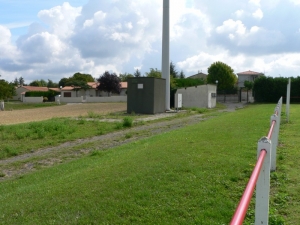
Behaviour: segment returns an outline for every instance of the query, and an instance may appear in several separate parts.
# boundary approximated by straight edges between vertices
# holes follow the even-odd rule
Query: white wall
[[[43,97],[25,97],[25,95],[22,99],[24,103],[42,103],[43,101]]]
[[[62,97],[61,95],[60,100],[60,102],[63,103],[80,103],[84,102],[95,103],[100,102],[98,103],[105,102],[127,102],[127,96],[119,96],[101,97],[92,97],[88,96],[74,97]],[[56,97],[56,102],[58,102],[58,97]]]
[[[216,85],[202,85],[198,86],[192,87],[177,89],[176,95],[177,94],[181,93],[182,95],[182,106],[184,107],[188,107],[209,108],[214,108],[216,105],[216,97],[212,97],[212,93],[216,93]]]

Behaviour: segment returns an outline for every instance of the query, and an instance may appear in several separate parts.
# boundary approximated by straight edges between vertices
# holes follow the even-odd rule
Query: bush
[[[55,96],[61,94],[58,92],[56,92],[52,90],[47,90],[49,91],[44,92],[46,91],[35,91],[27,92],[25,93],[25,97],[39,97],[44,96],[42,97],[47,98],[47,102],[49,99],[49,101],[53,101],[55,100]]]
[[[130,117],[124,117],[123,120],[123,127],[132,127],[133,123],[133,119]]]

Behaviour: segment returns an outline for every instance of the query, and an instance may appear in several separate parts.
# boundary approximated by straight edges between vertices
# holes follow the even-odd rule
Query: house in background
[[[243,90],[244,86],[244,82],[247,81],[254,82],[254,80],[262,76],[264,76],[264,74],[262,73],[251,71],[250,70],[248,71],[237,73],[238,77],[239,98],[240,103],[242,101],[253,102],[254,100],[252,96],[252,89],[251,91]]]
[[[108,93],[103,91],[98,90],[97,87],[99,86],[99,82],[89,82],[87,83],[89,87],[88,89],[84,89],[80,87],[70,86],[66,86],[62,88],[61,89],[61,96],[64,97],[78,97],[82,96],[97,97],[107,97],[108,95]],[[126,96],[127,86],[127,82],[120,82],[121,86],[121,90],[120,94],[115,93],[111,93],[110,97],[111,96]]]
[[[16,94],[17,95],[13,96],[13,100],[18,100],[23,101],[23,97],[24,97],[26,92],[30,92],[34,91],[41,92],[47,92],[48,90],[52,90],[58,92],[59,94],[60,90],[59,88],[37,87],[35,86],[19,86],[17,87],[16,88]]]
[[[244,86],[244,82],[247,81],[254,82],[254,80],[261,76],[264,76],[264,74],[262,73],[251,71],[250,70],[248,71],[237,73],[238,77],[238,86],[239,88],[243,88]]]

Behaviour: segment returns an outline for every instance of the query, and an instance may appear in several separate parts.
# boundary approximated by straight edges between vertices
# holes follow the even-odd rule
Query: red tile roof
[[[87,83],[92,89],[96,89],[100,84],[99,82],[87,82]],[[74,86],[66,86],[61,89],[63,91],[69,91],[74,89]],[[127,82],[120,82],[121,86],[121,89],[126,89],[127,87]]]
[[[123,89],[127,88],[127,82],[120,82],[121,86],[121,88],[125,88]]]
[[[96,89],[99,84],[99,82],[87,82],[87,83],[90,87],[95,89],[95,87]]]
[[[74,89],[74,87],[72,86],[66,86],[61,89],[63,91],[69,91]]]
[[[48,91],[48,87],[43,87],[29,86],[21,86],[24,88],[28,90],[29,91]]]
[[[264,75],[262,73],[251,71],[250,70],[248,71],[237,73],[237,75]]]
[[[60,88],[49,88],[49,90],[54,90],[52,91],[60,92],[61,91]]]

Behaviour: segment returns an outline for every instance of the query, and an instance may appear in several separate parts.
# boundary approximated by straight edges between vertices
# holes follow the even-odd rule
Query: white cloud
[[[288,0],[291,2],[296,5],[300,5],[300,0]]]
[[[0,25],[0,36],[1,34],[0,43],[0,50],[1,54],[0,55],[0,59],[3,58],[3,59],[7,58],[8,59],[12,59],[17,56],[17,50],[16,46],[14,46],[11,42],[11,37],[12,37],[11,33],[9,29],[5,27]]]
[[[220,34],[229,32],[233,32],[239,35],[241,35],[245,34],[246,30],[246,28],[243,23],[239,20],[235,21],[231,19],[224,21],[222,26],[220,26],[216,28],[216,32]]]
[[[161,63],[162,11],[162,0],[145,0],[141,1],[121,0],[108,1],[100,0],[89,0],[86,5],[79,7],[74,7],[67,3],[39,12],[38,17],[42,23],[34,23],[30,25],[26,34],[22,35],[13,32],[23,32],[24,28],[17,29],[28,24],[15,21],[5,23],[11,25],[0,26],[0,72],[2,77],[6,78],[23,76],[28,83],[30,79],[48,79],[58,80],[63,76],[69,76],[78,71],[98,76],[106,70],[111,70],[118,73],[133,73],[137,67],[144,73],[152,67],[160,69]],[[170,29],[171,37],[170,48],[171,60],[188,75],[195,73],[199,70],[205,71],[211,63],[217,60],[223,61],[238,71],[250,70],[265,71],[283,74],[290,69],[291,73],[298,75],[299,67],[300,37],[299,33],[300,21],[293,19],[298,17],[298,11],[299,0],[282,1],[278,0],[260,0],[240,1],[228,0],[223,7],[213,7],[214,2],[207,0],[192,1],[188,0],[170,1]],[[21,36],[14,44],[15,36]]]
[[[257,9],[253,14],[252,12],[252,16],[256,19],[260,19],[259,20],[263,18],[263,13],[261,9]]]
[[[68,2],[64,2],[62,6],[58,6],[50,9],[51,10],[43,10],[38,13],[38,17],[46,24],[51,26],[51,31],[56,35],[61,37],[62,38],[66,38],[73,34],[73,30],[75,25],[75,19],[80,15],[81,11],[81,7],[72,7]]]
[[[240,9],[236,11],[235,11],[234,15],[235,13],[236,17],[240,18],[241,17],[245,14],[244,10]]]
[[[251,57],[241,54],[234,56],[230,55],[228,51],[219,49],[220,53],[216,54],[209,54],[205,52],[202,52],[183,61],[177,63],[177,66],[185,71],[187,71],[195,73],[200,70],[206,74],[209,66],[216,61],[220,61],[225,63],[233,68],[235,73],[246,71],[250,69],[257,72],[266,72],[266,76],[279,76],[288,77],[292,74],[300,74],[298,71],[300,70],[300,53],[282,54],[263,55],[259,57]]]

